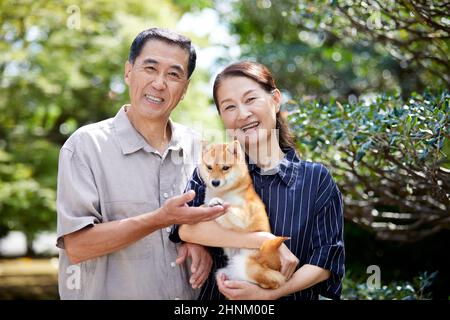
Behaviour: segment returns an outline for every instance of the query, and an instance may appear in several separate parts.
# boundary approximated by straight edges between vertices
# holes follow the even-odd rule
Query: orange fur
[[[200,174],[206,185],[205,205],[214,205],[217,198],[230,204],[230,207],[224,215],[215,220],[225,228],[241,232],[270,231],[270,226],[264,204],[254,189],[241,147],[237,140],[229,144],[218,144],[210,146],[203,146],[202,162],[200,166]],[[249,280],[265,288],[277,288],[285,281],[285,277],[280,273],[281,265],[278,248],[287,237],[278,237],[264,242],[259,250],[246,251],[244,271]],[[227,255],[239,255],[236,251],[226,250]]]

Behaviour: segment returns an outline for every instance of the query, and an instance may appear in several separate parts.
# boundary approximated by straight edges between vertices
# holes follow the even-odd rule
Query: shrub
[[[438,273],[436,272],[428,273],[430,272],[424,272],[414,278],[412,282],[406,281],[397,281],[384,285],[377,289],[369,288],[366,283],[358,283],[347,276],[343,282],[342,299],[353,300],[418,300],[431,299],[432,295],[429,289],[435,280]]]
[[[397,95],[382,95],[369,102],[362,101],[342,103],[332,100],[327,103],[316,101],[305,101],[289,104],[291,126],[294,130],[303,157],[322,162],[331,168],[345,199],[345,214],[346,218],[375,232],[379,239],[407,242],[420,240],[443,229],[450,229],[450,129],[449,104],[450,92],[446,91],[438,94],[414,94],[405,102]]]

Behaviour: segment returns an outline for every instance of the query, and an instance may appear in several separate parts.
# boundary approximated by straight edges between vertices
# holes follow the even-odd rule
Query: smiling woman
[[[294,138],[289,129],[287,124],[280,111],[281,95],[269,70],[263,66],[249,61],[244,61],[229,66],[218,75],[214,83],[213,94],[215,104],[225,126],[231,135],[239,140],[241,144],[245,146],[251,161],[259,162],[263,166],[272,167],[270,160],[272,154],[276,160],[277,154],[282,158],[281,150],[295,148]]]
[[[276,289],[264,289],[252,283],[217,277],[212,273],[201,292],[200,299],[275,299],[316,300],[320,295],[330,298],[339,299],[341,292],[341,283],[344,271],[343,212],[341,194],[329,171],[321,164],[301,160],[298,155],[289,129],[280,112],[281,95],[269,70],[264,66],[254,62],[244,61],[227,66],[216,78],[214,85],[214,100],[225,127],[233,138],[237,139],[244,148],[248,167],[256,193],[260,196],[268,213],[270,228],[273,234],[290,238],[280,247],[281,265],[281,272],[288,280]],[[242,233],[223,228],[215,220],[191,225],[182,225],[179,229],[179,237],[183,240],[213,247],[258,249],[267,238],[272,236],[264,232]],[[206,184],[196,169],[186,189],[194,189],[197,195],[189,205],[200,206],[206,201]],[[216,270],[224,267],[227,263],[221,250],[215,248],[214,266]],[[171,237],[173,241],[177,240],[175,227]]]
[[[252,80],[245,77],[233,77],[231,81],[223,81],[217,90],[217,95],[224,98],[219,102],[218,109],[225,126],[233,131],[231,133],[248,150],[259,151],[253,155],[252,160],[259,161],[263,163],[267,162],[267,166],[272,167],[268,161],[273,153],[263,154],[267,149],[264,142],[270,142],[272,138],[276,138],[276,114],[278,114],[280,109],[280,93],[277,88],[269,94]],[[273,150],[274,154],[278,153],[282,157],[281,151],[278,147]],[[267,145],[277,147],[276,143],[270,143]],[[275,158],[274,161],[280,161]]]

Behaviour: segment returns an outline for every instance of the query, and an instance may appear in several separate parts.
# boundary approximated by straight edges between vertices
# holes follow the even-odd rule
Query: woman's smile
[[[241,128],[239,129],[245,133],[251,133],[258,130],[260,123],[259,121],[253,121],[241,127]]]

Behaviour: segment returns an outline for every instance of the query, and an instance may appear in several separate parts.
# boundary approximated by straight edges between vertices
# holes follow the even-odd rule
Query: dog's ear
[[[272,269],[277,270],[281,270],[281,263],[278,249],[284,241],[290,239],[287,237],[276,237],[271,239],[265,240],[259,249],[258,260],[260,264],[267,266]]]
[[[242,160],[243,158],[241,145],[239,141],[237,140],[233,140],[235,141],[230,142],[227,147],[228,151],[233,154],[238,161]]]
[[[267,253],[265,254],[272,252],[279,250],[278,249],[284,241],[290,239],[289,237],[279,237],[281,236],[277,237],[264,241],[260,248],[260,251],[263,253]]]
[[[209,149],[209,142],[206,140],[201,140],[201,147],[202,153],[206,153]]]

